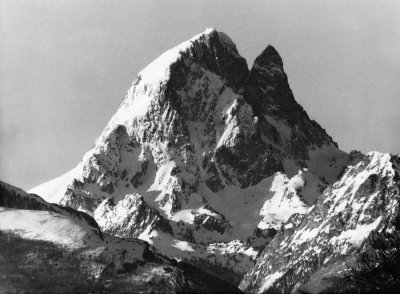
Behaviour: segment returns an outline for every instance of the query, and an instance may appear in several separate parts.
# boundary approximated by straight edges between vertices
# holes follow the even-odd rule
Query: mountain
[[[347,265],[357,260],[361,253],[367,251],[369,235],[396,231],[393,226],[398,210],[398,156],[374,152],[364,155],[357,151],[343,152],[321,126],[311,119],[295,99],[289,85],[281,56],[270,44],[255,60],[250,70],[233,42],[227,35],[214,29],[208,29],[202,33],[162,54],[138,74],[121,105],[91,149],[83,157],[82,162],[66,174],[30,190],[52,203],[88,214],[95,219],[102,233],[116,237],[148,241],[156,254],[187,262],[250,293],[277,292],[321,292],[335,286],[333,279],[348,271]]]
[[[102,233],[93,218],[86,214],[73,209],[47,203],[36,195],[29,194],[4,182],[0,182],[0,293],[47,293],[51,292],[70,293],[102,293],[106,292],[125,293],[129,291],[144,293],[180,293],[184,292],[203,293],[241,293],[236,288],[187,264],[166,258],[153,252],[146,242],[136,239],[122,239]]]
[[[247,293],[295,293],[318,293],[328,288],[332,292],[338,292],[338,288],[330,288],[333,284],[333,278],[348,270],[348,264],[354,262],[355,258],[366,249],[366,240],[371,232],[396,232],[396,221],[400,215],[400,157],[396,155],[384,154],[376,152],[371,152],[366,155],[362,161],[355,165],[348,167],[340,179],[324,191],[324,193],[306,213],[293,215],[282,229],[266,247],[258,259],[256,264],[246,275],[240,285],[241,289]]]
[[[74,169],[58,178],[30,190],[47,201],[88,213],[93,216],[103,231],[116,236],[129,238],[136,237],[147,241],[163,254],[180,258],[205,267],[210,273],[227,275],[225,279],[239,282],[248,269],[254,265],[257,254],[272,238],[276,231],[293,213],[305,213],[327,186],[334,183],[347,165],[358,161],[361,157],[342,152],[332,139],[304,110],[295,100],[284,71],[282,59],[272,46],[268,46],[256,59],[250,71],[244,58],[240,56],[233,41],[225,34],[214,29],[208,30],[164,53],[138,74],[121,105],[91,149]]]

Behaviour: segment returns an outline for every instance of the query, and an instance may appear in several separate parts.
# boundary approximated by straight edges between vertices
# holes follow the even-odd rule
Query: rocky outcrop
[[[154,230],[158,230],[167,233],[172,234],[172,229],[168,221],[155,209],[151,207],[144,201],[143,197],[137,194],[126,195],[124,199],[115,204],[113,199],[107,199],[96,209],[94,217],[105,232],[111,235],[130,238],[137,238],[145,231],[150,234]]]

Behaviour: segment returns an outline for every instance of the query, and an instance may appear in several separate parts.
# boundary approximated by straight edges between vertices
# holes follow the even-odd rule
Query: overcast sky
[[[58,176],[75,166],[89,149],[121,102],[137,73],[161,53],[211,26],[226,33],[236,42],[239,51],[247,60],[250,67],[254,59],[268,44],[272,44],[282,56],[291,87],[297,100],[316,121],[320,123],[345,152],[355,149],[365,152],[373,150],[400,154],[400,1],[165,1],[108,1],[0,0],[0,179],[26,189]]]

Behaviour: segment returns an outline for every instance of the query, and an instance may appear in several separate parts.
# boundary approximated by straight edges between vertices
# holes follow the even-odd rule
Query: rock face
[[[247,293],[288,293],[295,290],[310,281],[311,275],[318,271],[325,270],[337,266],[348,257],[353,257],[361,250],[364,241],[372,231],[385,232],[394,231],[393,222],[400,212],[399,174],[400,170],[400,157],[376,152],[371,152],[358,164],[348,167],[340,179],[330,187],[326,189],[324,193],[306,213],[293,215],[282,229],[267,246],[257,261],[256,265],[247,273],[239,287]],[[344,270],[340,267],[337,272]]]
[[[78,166],[66,174],[31,190],[48,201],[83,211],[93,216],[105,232],[125,237],[138,237],[149,242],[165,254],[189,260],[197,259],[215,266],[222,264],[242,276],[253,263],[257,252],[250,247],[261,248],[267,244],[276,230],[294,213],[305,213],[326,186],[335,182],[352,157],[338,149],[337,145],[315,121],[311,120],[294,98],[284,71],[282,59],[272,46],[268,46],[256,59],[250,71],[231,39],[223,33],[209,29],[202,33],[166,52],[140,72],[118,110],[95,143],[95,147],[86,154]],[[239,248],[245,253],[236,255],[233,262],[226,250],[217,250],[219,257],[209,248]],[[237,240],[241,245],[231,247],[233,240]],[[286,189],[278,187],[278,183],[286,184]]]
[[[95,218],[99,220],[100,226],[106,229],[107,233],[117,236],[128,236],[135,239],[141,235],[139,233],[144,231],[147,229],[152,230],[156,228],[163,231],[163,232],[172,234],[172,229],[167,220],[163,217],[160,214],[157,210],[151,207],[144,201],[142,196],[137,194],[133,195],[128,195],[122,200],[115,205],[112,198],[102,202],[95,212]],[[140,226],[145,226],[144,228]]]

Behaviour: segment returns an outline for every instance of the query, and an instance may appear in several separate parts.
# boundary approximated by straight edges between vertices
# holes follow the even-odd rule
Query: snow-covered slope
[[[57,241],[52,240],[56,243],[73,246],[77,245],[84,246],[87,240],[91,239],[95,242],[103,237],[101,230],[93,218],[84,213],[65,207],[54,204],[48,203],[40,197],[34,194],[30,194],[16,187],[1,181],[0,182],[0,207],[2,210],[1,219],[3,220],[0,225],[3,230],[7,229],[21,233],[25,232],[27,236],[40,239],[48,238],[44,235],[53,236]],[[63,232],[62,229],[64,229],[70,232]]]
[[[48,203],[36,195],[29,194],[20,189],[6,183],[0,181],[0,231],[6,233],[11,233],[18,236],[23,239],[41,241],[45,241],[70,250],[79,250],[82,252],[82,262],[85,263],[87,258],[91,256],[97,256],[103,258],[106,263],[114,261],[122,267],[122,263],[133,263],[146,261],[143,256],[148,249],[148,245],[144,242],[139,241],[131,242],[125,241],[111,236],[103,235],[94,219],[84,213],[68,208],[61,207],[57,205]],[[92,274],[99,277],[104,266],[101,264],[94,264]],[[118,256],[124,251],[126,251],[123,261]]]
[[[47,203],[38,196],[27,193],[20,189],[5,183],[0,182],[0,255],[0,292],[8,293],[55,292],[90,292],[101,293],[105,292],[124,293],[131,291],[142,293],[180,293],[184,292],[199,293],[219,293],[226,291],[234,294],[240,291],[226,283],[184,263],[173,261],[154,253],[146,242],[136,239],[126,240],[104,234],[100,232],[96,223],[91,217],[81,212]]]
[[[68,186],[73,180],[81,175],[82,171],[82,164],[80,163],[77,167],[66,173],[54,179],[44,183],[27,192],[34,194],[41,195],[45,197],[47,202],[52,203],[60,203],[61,200],[66,192]]]
[[[69,218],[54,212],[29,210],[11,209],[0,208],[0,230],[5,231],[9,230],[17,232],[18,235],[24,238],[48,241],[70,247],[83,247],[92,236],[87,228],[81,226]]]
[[[371,152],[358,164],[348,167],[340,179],[325,191],[315,204],[304,213],[292,216],[283,228],[267,246],[258,260],[256,265],[246,275],[239,287],[247,293],[259,293],[270,292],[289,293],[309,281],[312,274],[319,270],[329,271],[329,267],[337,266],[338,262],[348,256],[354,256],[361,250],[364,241],[372,231],[389,232],[393,230],[394,226],[393,222],[400,212],[400,192],[399,188],[400,180],[400,156]]]
[[[274,182],[271,188],[271,192],[275,192],[273,197],[265,202],[260,213],[263,217],[262,221],[259,223],[258,228],[265,230],[264,229],[272,228],[278,231],[285,222],[294,214],[299,213],[304,214],[308,209],[309,205],[312,205],[325,189],[327,185],[319,178],[314,174],[310,173],[307,171],[300,170],[297,175],[293,176],[290,180],[285,174],[279,174],[279,176],[275,177]]]
[[[305,212],[325,186],[333,183],[348,164],[359,159],[339,150],[336,144],[316,122],[310,119],[302,107],[296,102],[290,89],[281,58],[272,46],[268,46],[256,59],[250,71],[231,39],[225,34],[211,28],[164,53],[138,74],[123,102],[96,142],[94,148],[86,153],[78,166],[65,175],[30,190],[51,202],[86,212],[94,217],[105,232],[125,237],[138,237],[150,241],[161,252],[175,252],[170,255],[207,263],[214,256],[204,248],[213,247],[230,248],[232,244],[246,252],[253,252],[250,247],[263,247],[271,239],[273,232],[295,212]],[[242,274],[254,261],[255,254],[237,254],[229,268]],[[276,187],[280,183],[286,187]]]

